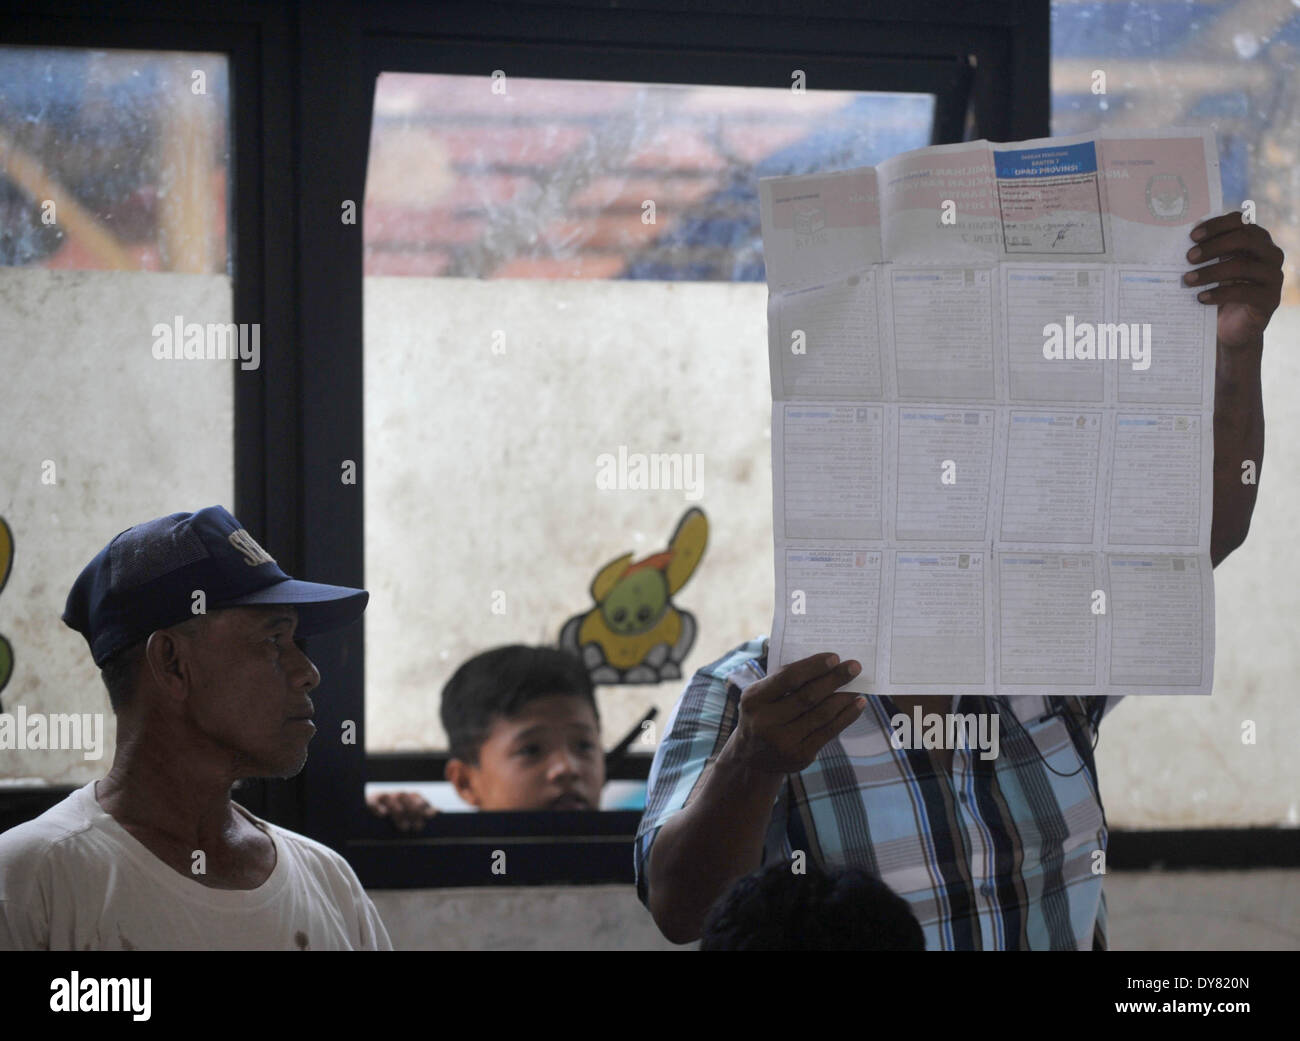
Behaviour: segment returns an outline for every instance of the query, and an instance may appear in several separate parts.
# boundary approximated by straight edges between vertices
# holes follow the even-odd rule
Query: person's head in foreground
[[[303,768],[314,729],[312,693],[321,677],[296,640],[351,623],[363,613],[369,595],[364,590],[292,580],[225,509],[215,505],[192,514],[178,513],[139,524],[119,534],[82,570],[69,595],[62,620],[86,638],[118,719],[118,755],[183,762],[185,774],[235,781],[247,777],[291,778]]]
[[[314,730],[312,694],[321,677],[295,639],[331,630],[359,619],[369,597],[366,591],[290,579],[225,508],[211,507],[147,521],[118,534],[81,572],[68,596],[62,621],[83,635],[104,680],[118,722],[115,758],[107,777],[86,784],[37,817],[0,834],[0,949],[92,950],[389,949],[388,933],[350,866],[338,853],[312,839],[256,817],[231,799],[233,782],[246,777],[289,777],[301,771]]]
[[[863,869],[849,868],[825,871],[809,858],[802,864],[807,874],[793,872],[791,861],[775,861],[737,880],[712,906],[702,928],[699,950],[866,951],[925,950],[924,932],[905,900]]]
[[[606,773],[599,721],[591,680],[581,660],[555,648],[512,645],[492,649],[462,663],[443,689],[440,715],[448,736],[450,755],[445,774],[462,799],[481,810],[598,810]]]

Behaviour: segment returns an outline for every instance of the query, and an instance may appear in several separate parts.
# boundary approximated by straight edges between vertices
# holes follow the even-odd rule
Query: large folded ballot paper
[[[1193,226],[1222,210],[1216,143],[1211,131],[1163,129],[998,144],[982,141],[910,151],[871,168],[761,180],[762,228],[767,269],[776,591],[770,669],[823,650],[862,662],[862,672],[845,689],[866,693],[1015,695],[1210,694],[1213,674],[1214,603],[1211,559],[1216,312],[1182,282]]]

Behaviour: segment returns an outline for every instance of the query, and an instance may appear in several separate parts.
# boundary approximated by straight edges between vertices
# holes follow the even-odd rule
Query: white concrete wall
[[[368,278],[366,291],[367,481],[367,725],[372,750],[444,746],[437,714],[440,688],[460,660],[497,643],[553,640],[565,618],[591,604],[585,588],[597,567],[628,549],[641,555],[661,549],[686,503],[680,492],[596,490],[594,457],[628,443],[631,450],[701,452],[705,459],[703,507],[714,527],[702,566],[676,599],[699,618],[701,631],[688,670],[712,660],[745,638],[770,630],[773,598],[769,387],[766,356],[765,285],[741,284]],[[1292,518],[1300,513],[1300,352],[1300,308],[1277,314],[1266,342],[1265,403],[1268,430],[1259,501],[1249,540],[1216,571],[1217,660],[1212,698],[1134,698],[1107,718],[1098,752],[1103,797],[1112,827],[1165,828],[1300,824],[1300,760],[1290,751],[1300,732],[1300,702],[1292,695],[1300,664],[1300,583],[1290,579]],[[647,704],[661,706],[661,725],[683,687],[675,682],[652,687],[599,689],[607,745],[631,727]],[[1255,721],[1257,744],[1243,746],[1241,723]],[[492,614],[491,594],[506,593],[507,613]],[[495,330],[505,332],[505,355],[491,353]]]
[[[567,615],[585,609],[592,570],[618,553],[658,551],[688,503],[682,492],[596,491],[594,456],[618,449],[704,453],[703,499],[713,530],[702,565],[676,599],[701,621],[689,671],[770,625],[773,595],[768,381],[765,356],[765,287],[755,284],[367,279],[367,452],[362,474],[368,521],[368,721],[373,749],[437,747],[444,740],[437,718],[438,692],[455,663],[485,647],[512,640],[551,640]],[[79,752],[4,752],[0,776],[79,784],[103,774],[112,756],[112,715],[83,641],[58,621],[68,589],[82,565],[122,527],[169,511],[232,501],[229,362],[158,362],[150,354],[152,325],[178,314],[198,322],[230,319],[227,277],[0,268],[5,400],[0,416],[0,508],[18,540],[13,573],[0,598],[0,631],[14,644],[18,666],[0,701],[38,711],[103,711],[108,732],[103,760],[86,762]],[[1135,698],[1107,719],[1098,753],[1103,795],[1112,827],[1300,826],[1300,702],[1293,696],[1300,657],[1300,583],[1291,578],[1293,516],[1300,515],[1300,308],[1279,312],[1268,335],[1265,364],[1266,454],[1251,538],[1216,572],[1217,664],[1213,698]],[[650,702],[670,710],[682,684],[600,690],[607,743],[625,731]],[[41,485],[41,463],[57,462],[59,484]],[[494,589],[507,593],[507,614],[490,612]],[[1241,723],[1256,723],[1257,744],[1241,744]],[[504,356],[490,352],[495,329],[506,332]]]
[[[369,891],[398,950],[692,950],[695,945],[676,946],[665,941],[629,886],[562,886],[533,888]],[[1271,870],[1239,872],[1113,872],[1106,881],[1111,950],[1207,951],[1220,950],[1300,950],[1300,871]]]
[[[773,595],[770,450],[770,393],[766,359],[766,288],[756,284],[373,278],[365,278],[366,366],[366,457],[363,482],[367,527],[367,740],[371,751],[446,747],[437,711],[442,686],[462,660],[498,644],[554,642],[566,619],[593,606],[588,589],[599,567],[627,551],[641,557],[664,549],[681,514],[693,504],[705,510],[712,528],[702,564],[674,600],[697,617],[701,631],[684,675],[771,626]],[[693,503],[683,490],[598,490],[595,458],[622,445],[630,451],[703,454],[703,498]],[[660,726],[682,687],[672,681],[655,687],[601,687],[598,696],[607,747],[628,731],[650,703],[661,706]],[[492,613],[495,590],[505,593],[505,614]],[[505,354],[492,353],[493,334],[503,332]]]
[[[29,713],[103,713],[106,746],[101,760],[88,762],[78,750],[0,750],[0,778],[79,784],[106,774],[113,755],[116,721],[85,641],[60,621],[69,589],[83,567],[121,530],[161,515],[221,504],[233,509],[233,365],[230,360],[161,361],[153,357],[153,326],[182,316],[185,322],[231,322],[231,282],[227,276],[140,272],[69,271],[0,266],[0,512],[13,530],[15,549],[12,573],[0,596],[0,631],[14,648],[15,673],[0,698],[7,713],[23,704]],[[44,460],[54,461],[55,484],[42,483]]]
[[[389,933],[396,950],[682,950],[664,939],[629,885],[466,888],[435,890],[369,890]]]

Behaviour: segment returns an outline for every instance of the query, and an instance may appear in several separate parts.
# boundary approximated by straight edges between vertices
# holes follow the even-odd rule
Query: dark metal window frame
[[[234,439],[237,514],[290,572],[317,581],[364,584],[363,486],[340,483],[340,464],[354,459],[363,483],[362,227],[339,219],[345,199],[362,205],[375,80],[382,70],[556,78],[788,87],[793,69],[804,69],[810,89],[922,91],[937,96],[932,142],[960,141],[969,122],[975,136],[1009,141],[1049,135],[1049,29],[1047,0],[986,0],[980,4],[906,0],[872,5],[834,0],[809,17],[794,3],[686,0],[451,2],[434,5],[337,0],[234,3],[214,12],[196,0],[103,5],[90,14],[63,0],[52,0],[29,14],[8,15],[0,25],[0,42],[43,46],[218,51],[230,57],[235,321],[263,324],[263,367],[237,376]],[[319,732],[304,771],[290,781],[246,783],[238,797],[256,812],[344,851],[366,885],[385,888],[629,881],[637,813],[441,815],[418,838],[403,837],[364,811],[363,784],[376,776],[440,779],[440,756],[364,754],[363,633],[357,630],[309,641],[324,680],[318,704]],[[1300,833],[1283,829],[1111,833],[1111,867],[1300,865]],[[66,795],[68,787],[0,792],[0,829],[27,818]],[[646,776],[648,756],[624,759],[619,776]],[[357,723],[357,744],[344,745],[338,737],[345,720]],[[496,850],[506,853],[508,873],[494,876],[489,867]]]
[[[300,380],[300,359],[294,350],[296,315],[293,156],[295,87],[289,58],[294,53],[291,9],[285,4],[234,4],[213,20],[203,3],[151,1],[137,4],[106,4],[92,13],[72,3],[56,2],[6,13],[0,20],[0,44],[18,46],[223,53],[228,60],[230,165],[228,217],[234,322],[262,324],[262,364],[255,370],[235,369],[233,442],[236,516],[255,529],[289,573],[295,573],[302,559],[300,467],[295,462],[299,444],[297,390]],[[28,819],[69,794],[75,785],[0,790],[0,829]],[[275,820],[294,815],[298,800],[281,789],[274,798],[253,799]],[[264,783],[254,782],[259,796]]]

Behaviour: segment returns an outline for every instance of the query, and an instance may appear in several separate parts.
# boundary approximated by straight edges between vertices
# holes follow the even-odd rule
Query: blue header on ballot
[[[999,151],[994,152],[996,177],[1009,179],[1077,175],[1097,172],[1096,150],[1094,141],[1076,144],[1065,146]]]

